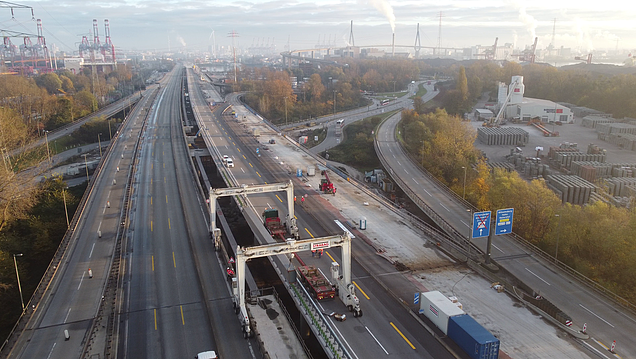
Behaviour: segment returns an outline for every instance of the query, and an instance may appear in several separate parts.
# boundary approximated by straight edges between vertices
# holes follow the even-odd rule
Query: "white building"
[[[569,108],[548,100],[539,99],[524,97],[525,86],[523,84],[523,76],[512,76],[511,84],[507,87],[504,83],[499,83],[498,102],[498,111],[501,107],[505,106],[503,117],[507,119],[517,118],[523,121],[528,121],[537,117],[544,123],[551,123],[557,121],[564,123],[573,123],[573,114]]]

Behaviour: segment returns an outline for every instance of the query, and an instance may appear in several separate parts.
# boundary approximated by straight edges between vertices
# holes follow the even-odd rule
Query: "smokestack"
[[[393,33],[392,36],[392,57],[394,57],[395,43],[395,33]]]

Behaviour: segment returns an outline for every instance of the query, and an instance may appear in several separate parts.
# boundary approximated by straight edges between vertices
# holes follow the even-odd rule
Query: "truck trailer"
[[[467,314],[457,316],[450,317],[448,321],[448,331],[447,335],[473,359],[498,359],[500,343],[500,341]]]

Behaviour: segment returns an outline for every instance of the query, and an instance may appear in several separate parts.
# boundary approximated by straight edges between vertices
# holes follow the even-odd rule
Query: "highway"
[[[191,357],[202,351],[215,350],[223,357],[253,357],[250,347],[253,343],[242,338],[238,321],[232,310],[227,282],[209,237],[208,226],[201,198],[190,168],[190,162],[179,120],[181,116],[181,82],[182,66],[178,66],[168,76],[167,82],[159,96],[155,111],[149,120],[143,141],[136,178],[131,239],[127,250],[129,270],[126,274],[124,319],[122,326],[124,339],[121,343],[124,358],[168,358]]]
[[[572,317],[575,324],[581,327],[587,322],[588,332],[593,339],[586,341],[598,350],[607,352],[603,355],[611,356],[603,346],[609,347],[613,340],[617,340],[620,355],[624,358],[636,357],[636,344],[632,339],[632,333],[636,333],[636,320],[632,314],[585,286],[557,267],[530,252],[508,236],[494,236],[491,258]],[[468,236],[472,219],[469,211],[470,205],[433,180],[409,159],[396,139],[396,128],[402,114],[396,114],[384,122],[378,130],[376,139],[379,156],[383,157],[392,177],[400,179],[418,198],[429,206],[458,232]],[[487,238],[472,239],[485,252]]]
[[[402,307],[398,304],[374,278],[377,273],[369,273],[354,259],[352,278],[365,294],[361,294],[363,317],[357,318],[350,316],[345,322],[334,324],[340,331],[342,338],[354,358],[364,358],[377,357],[379,352],[383,356],[399,358],[448,358],[452,357],[444,347],[438,342]],[[189,72],[189,84],[192,103],[195,108],[194,112],[202,118],[211,140],[221,153],[234,158],[235,168],[228,169],[239,184],[256,184],[282,182],[293,178],[297,197],[308,193],[312,203],[311,197],[320,197],[315,191],[306,189],[280,165],[278,161],[267,153],[257,156],[255,149],[260,145],[254,138],[240,123],[229,116],[224,116],[224,120],[215,119],[211,114],[198,88],[193,88],[200,82]],[[296,211],[301,239],[337,234],[343,232],[332,220],[339,218],[338,210],[330,206],[313,206],[307,211],[297,204]],[[389,276],[399,273],[387,262],[377,257],[373,248],[357,242],[353,248],[355,258],[370,259],[369,264],[377,271]],[[283,217],[286,211],[285,197],[274,194],[251,195],[250,200],[257,212],[269,207],[277,208]],[[328,276],[330,262],[326,257],[330,256],[340,262],[340,250],[328,250],[326,256],[320,259],[311,257],[309,253],[298,254],[306,263],[318,265]],[[321,303],[326,312],[334,311],[348,313],[340,300]],[[241,106],[233,96],[229,102],[234,106]],[[320,205],[327,202],[317,200]]]
[[[17,333],[17,343],[7,355],[11,358],[60,358],[79,357],[86,337],[97,312],[110,267],[116,236],[120,227],[120,217],[124,186],[130,164],[131,149],[141,129],[140,108],[148,105],[149,89],[120,132],[108,160],[103,165],[101,175],[97,177],[82,216],[75,229],[60,265],[53,269],[55,273],[41,300],[35,304],[25,330],[21,333]],[[69,340],[64,340],[65,329],[71,334]],[[91,268],[93,277],[88,276]],[[125,170],[118,172],[117,167]],[[112,185],[114,179],[118,185]]]

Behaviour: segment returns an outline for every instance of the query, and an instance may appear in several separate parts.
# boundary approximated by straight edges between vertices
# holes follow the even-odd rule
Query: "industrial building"
[[[548,100],[539,99],[524,97],[525,87],[523,83],[523,76],[513,76],[510,85],[506,86],[503,82],[499,84],[497,110],[504,108],[503,118],[508,119],[517,119],[523,121],[528,121],[535,118],[539,118],[543,123],[552,123],[558,121],[562,123],[573,123],[573,112],[567,107]]]

